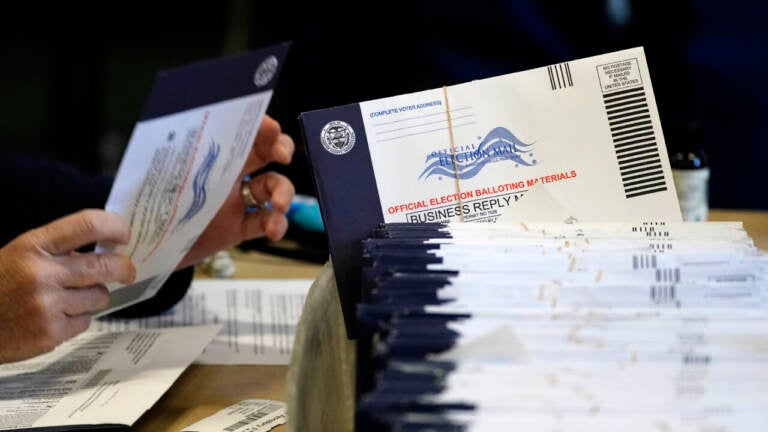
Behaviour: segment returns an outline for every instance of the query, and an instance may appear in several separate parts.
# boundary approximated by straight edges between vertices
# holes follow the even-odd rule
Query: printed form
[[[103,333],[85,333],[64,343],[50,353],[25,361],[0,365],[0,430],[17,430],[31,428],[43,430],[66,426],[94,425],[131,425],[162,396],[220,329],[219,325]]]
[[[268,279],[236,280],[196,279],[184,299],[169,311],[159,315],[137,319],[100,319],[93,322],[90,331],[119,331],[210,324],[223,324],[222,329],[194,362],[200,364],[288,364],[298,323],[306,297],[313,280],[309,279]]]

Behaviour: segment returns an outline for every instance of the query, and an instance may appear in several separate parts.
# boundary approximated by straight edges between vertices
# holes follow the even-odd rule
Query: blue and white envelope
[[[300,120],[329,239],[330,250],[345,315],[349,326],[359,294],[359,242],[380,222],[494,221],[519,203],[532,187],[544,187],[548,199],[581,222],[664,220],[681,221],[681,217],[643,48],[635,48],[519,72],[430,90],[303,113]]]
[[[98,251],[109,250],[130,256],[137,270],[136,282],[127,286],[115,283],[108,286],[111,292],[111,304],[100,316],[153,296],[183,258],[224,202],[244,165],[270,100],[289,46],[285,43],[263,49],[185,66],[160,73],[149,96],[140,119],[135,126],[108,199],[105,209],[122,215],[130,225],[132,236],[127,246],[98,245]]]

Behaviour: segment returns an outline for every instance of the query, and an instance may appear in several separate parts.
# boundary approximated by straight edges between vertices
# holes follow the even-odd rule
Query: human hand
[[[109,294],[104,284],[111,282],[131,283],[135,278],[135,268],[128,257],[109,253],[79,253],[75,250],[88,244],[103,241],[126,245],[130,236],[129,228],[123,219],[115,214],[100,210],[83,210],[21,235],[0,249],[0,335],[0,363],[23,360],[49,351],[62,342],[86,330],[90,323],[92,313],[106,307],[109,302]]]
[[[271,162],[286,164],[290,163],[295,147],[291,137],[283,133],[279,123],[266,114],[258,131],[252,150],[243,169],[218,212],[180,263],[177,268],[183,268],[196,263],[221,250],[230,248],[250,239],[265,236],[272,240],[278,240],[284,236],[289,224],[285,215],[289,209],[295,193],[295,188],[288,178],[276,172],[266,172],[252,178],[249,183],[252,194],[258,202],[271,202],[271,208],[248,213],[241,194],[241,179],[247,175],[264,167]]]

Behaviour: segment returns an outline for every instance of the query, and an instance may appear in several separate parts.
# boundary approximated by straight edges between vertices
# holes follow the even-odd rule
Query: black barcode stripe
[[[630,105],[618,107],[607,109],[608,116],[610,116],[630,111],[637,110],[645,108],[647,109],[647,103],[644,102],[640,103],[635,103]]]
[[[651,285],[650,290],[650,298],[655,304],[671,303],[676,304],[676,290],[675,285],[662,285],[658,286],[654,285]]]
[[[630,147],[625,147],[617,149],[616,153],[618,159],[625,158],[631,156],[638,150],[645,148],[655,148],[656,144],[655,142],[652,142]],[[624,166],[626,167],[620,167],[622,174],[629,175],[634,174],[627,171],[631,168]],[[654,168],[649,166],[648,169]],[[639,172],[638,170],[634,172]]]
[[[621,125],[610,128],[610,129],[612,133],[614,132],[623,130],[631,128],[638,126],[642,126],[647,124],[651,124],[651,120],[649,119],[642,118],[641,121],[637,121],[633,123],[621,124]]]
[[[603,95],[605,101],[606,100],[614,100],[620,96],[625,95],[629,93],[634,93],[641,92],[643,91],[642,87],[636,87],[634,88],[616,91],[609,93]]]
[[[639,163],[644,163],[648,161],[653,159],[658,160],[658,156],[655,154],[649,154],[651,155],[646,155],[629,158],[618,160],[619,166],[620,168],[624,166],[625,167],[635,167]]]
[[[636,133],[631,135],[627,135],[615,138],[614,141],[616,144],[630,140],[643,137],[653,137],[654,135],[653,129],[649,131],[647,131]]]
[[[617,119],[612,121],[610,125],[621,125],[626,123],[635,122],[642,119],[646,119],[647,118],[642,112],[635,117],[630,116]]]
[[[653,121],[651,117],[648,96],[643,86],[641,85],[603,94],[603,100],[611,138],[613,144],[624,193],[627,199],[668,190],[665,174],[661,164],[661,154],[655,134]]]
[[[561,63],[560,65],[558,65],[560,70],[560,74],[563,78],[563,84],[564,86],[568,84],[567,83],[566,77],[564,73],[563,66]]]
[[[623,185],[626,190],[629,190],[631,187],[648,183],[650,181],[660,181],[663,183],[664,178],[662,174],[659,176],[647,178],[644,178],[640,180],[627,182],[623,182]]]
[[[612,137],[617,139],[621,137],[625,137],[626,135],[631,134],[637,133],[645,131],[652,131],[653,127],[651,124],[643,125],[637,126],[633,128],[622,130],[612,133]]]
[[[620,167],[621,168],[626,167],[634,168],[638,164],[643,164],[649,161],[649,158],[656,158],[656,154],[641,154],[637,155],[630,155],[632,159],[619,159]],[[627,179],[622,176],[622,181],[631,180],[638,178],[638,174],[633,174],[631,179]],[[650,171],[643,173],[647,176],[651,175]],[[620,165],[625,162],[632,164],[630,165]],[[620,169],[620,173],[622,170]]]
[[[639,97],[630,98],[617,101],[613,103],[606,103],[606,108],[609,110],[613,110],[617,108],[624,107],[628,105],[638,104],[647,106],[646,98],[642,95],[637,96]]]
[[[655,144],[655,140],[652,138],[650,139],[646,137],[645,137],[634,140],[626,141],[625,141],[615,144],[615,148],[620,148],[633,145],[635,144],[646,143],[651,142]]]
[[[656,282],[664,282],[679,283],[681,279],[680,270],[679,268],[665,268],[661,269],[656,269]]]
[[[223,429],[227,432],[232,432],[245,426],[251,423],[264,417],[270,413],[270,411],[258,411],[247,415],[244,419]]]
[[[661,170],[661,166],[662,165],[659,164],[652,166],[644,166],[640,168],[634,169],[620,170],[622,174],[622,176],[627,175],[634,175],[642,172],[646,172],[652,170]]]
[[[650,153],[653,155],[656,151],[656,149],[652,147],[646,147],[644,148],[631,148],[627,149],[622,153],[617,153],[617,157],[620,161],[625,160],[639,156],[646,155]]]
[[[658,192],[665,191],[667,190],[666,185],[665,186],[646,190],[639,192],[626,194],[626,198],[631,198],[644,195]]]
[[[659,182],[650,184],[646,184],[639,186],[625,188],[625,193],[636,192],[640,191],[644,189],[661,187],[665,185],[664,181]]]
[[[633,269],[646,269],[650,268],[657,269],[657,256],[654,254],[643,254],[639,255],[632,255]],[[657,272],[657,278],[658,276],[658,270]]]
[[[655,190],[659,188],[664,187],[664,182],[659,182],[661,183],[656,183],[648,185],[637,186],[625,188],[627,194],[636,195],[640,194],[641,195],[648,192],[648,190]]]
[[[615,145],[616,151],[619,152],[632,151],[633,149],[640,148],[646,146],[656,146],[655,140],[646,138],[641,138],[641,139],[629,141],[624,141]]]
[[[636,163],[629,164],[622,167],[620,167],[620,172],[625,172],[625,170],[631,170],[634,172],[636,168],[638,169],[648,165],[652,163],[659,164],[660,166],[660,159],[656,158],[658,159],[652,160],[643,160]]]
[[[642,173],[625,177],[624,180],[632,181],[633,180],[650,176],[655,176],[660,175],[664,172],[660,170],[656,170],[652,171],[643,171]]]
[[[568,62],[547,66],[547,71],[551,89],[554,90],[562,89],[573,86],[573,79]]]
[[[622,168],[635,168],[641,165],[654,160],[658,161],[658,157],[654,154],[641,154],[637,155],[630,155],[626,158],[617,160],[619,161],[620,173],[622,170]],[[626,180],[622,176],[622,181]]]
[[[96,372],[82,387],[84,389],[92,388],[99,384],[112,370],[110,369],[104,369]]]
[[[604,99],[607,104],[616,103],[614,102],[640,97],[645,97],[642,87],[638,87],[621,93],[615,92],[604,95]]]
[[[631,116],[643,114],[648,114],[650,109],[646,108],[641,110],[625,113],[614,115],[609,115],[608,118],[610,124],[615,124],[612,122],[616,119],[619,119]]]
[[[633,152],[641,149],[652,148],[656,148],[656,143],[652,141],[648,142],[642,143],[634,146],[627,146],[621,147],[616,150],[617,155],[625,154],[629,154],[629,152]]]
[[[552,72],[550,68],[548,66],[547,70],[549,77],[552,91],[556,89],[555,84],[554,78]]]

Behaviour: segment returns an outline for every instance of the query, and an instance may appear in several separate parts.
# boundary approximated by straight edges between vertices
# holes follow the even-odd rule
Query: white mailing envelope
[[[494,221],[519,202],[530,189],[544,185],[550,204],[582,222],[645,221],[649,220],[680,221],[681,217],[643,48],[635,48],[519,72],[425,91],[303,113],[300,119],[327,230],[344,312],[348,322],[358,297],[358,244],[380,222]]]

